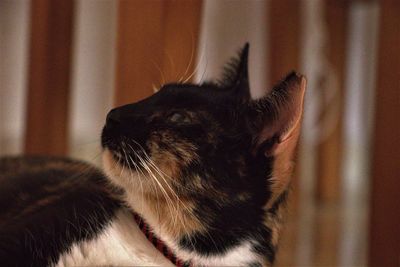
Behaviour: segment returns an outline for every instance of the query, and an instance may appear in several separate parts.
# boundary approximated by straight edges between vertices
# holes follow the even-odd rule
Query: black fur
[[[195,214],[204,224],[207,230],[181,237],[179,243],[182,248],[205,255],[217,255],[226,251],[244,240],[255,240],[254,251],[266,256],[269,262],[274,261],[275,247],[271,245],[271,230],[265,224],[265,206],[270,198],[270,177],[274,160],[266,151],[274,148],[279,139],[280,131],[260,143],[260,133],[264,127],[278,120],[281,107],[290,103],[288,88],[293,80],[298,80],[299,76],[292,72],[283,82],[276,86],[268,97],[254,101],[250,99],[247,63],[248,51],[247,43],[239,58],[228,64],[223,80],[216,83],[210,82],[198,85],[192,84],[169,84],[162,87],[159,92],[144,100],[114,109],[108,114],[102,137],[102,146],[117,154],[122,154],[122,142],[129,144],[134,151],[127,152],[136,160],[136,154],[154,156],[166,149],[178,158],[179,171],[174,178],[177,182],[173,184],[179,195],[195,203]],[[191,144],[195,149],[187,153],[175,148],[180,146],[170,139]],[[167,141],[160,138],[154,141],[153,136],[166,133],[171,137]],[[129,159],[118,158],[121,164],[130,165]],[[150,145],[156,143],[160,150],[152,152]],[[188,163],[184,159],[191,155],[196,158]],[[195,184],[196,177],[201,177],[200,186],[198,180]]]
[[[272,153],[267,153],[275,148],[280,139],[281,130],[269,134],[267,138],[262,134],[263,128],[279,121],[281,109],[290,103],[290,85],[300,77],[296,73],[291,74],[266,97],[254,101],[250,97],[247,62],[249,48],[246,44],[239,58],[232,61],[226,69],[223,81],[200,84],[168,84],[162,87],[159,92],[144,100],[117,108],[109,112],[102,134],[102,146],[111,152],[117,163],[132,168],[132,164],[145,171],[140,159],[148,157],[164,160],[173,172],[170,185],[181,198],[190,201],[194,208],[193,213],[203,226],[201,230],[175,237],[181,249],[204,255],[220,255],[243,241],[252,240],[253,250],[270,263],[274,261],[276,246],[271,242],[273,230],[265,223],[266,216],[277,217],[280,206],[285,202],[287,190],[266,211],[266,204],[272,197],[271,180],[275,159]],[[74,243],[94,238],[114,218],[116,211],[122,208],[119,198],[124,193],[108,186],[105,176],[99,171],[83,163],[65,159],[36,157],[32,158],[8,158],[0,160],[0,266],[45,266],[56,262],[61,254],[69,250]],[[248,262],[249,266],[260,266],[260,262]]]
[[[94,238],[110,221],[121,204],[108,191],[105,178],[101,172],[83,163],[66,159],[60,159],[41,157],[30,157],[28,158],[4,158],[0,160],[0,266],[46,266],[56,263],[60,255],[68,250],[73,243]]]

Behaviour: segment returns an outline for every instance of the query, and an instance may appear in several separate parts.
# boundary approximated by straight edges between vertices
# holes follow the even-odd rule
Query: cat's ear
[[[279,197],[283,196],[289,186],[294,166],[293,159],[300,132],[306,81],[304,77],[292,72],[277,85],[272,90],[268,95],[260,99],[252,101],[250,105],[252,114],[250,118],[253,118],[254,140],[253,154],[274,158],[270,180],[271,196],[266,205],[267,209],[273,208],[275,203]]]
[[[248,68],[249,43],[246,43],[239,53],[239,56],[231,59],[231,61],[225,66],[223,75],[221,83],[223,87],[229,88],[233,94],[236,99],[240,102],[245,103],[250,100],[250,92]]]
[[[240,58],[236,73],[235,81],[235,85],[233,88],[241,99],[247,102],[250,98],[250,90],[249,81],[248,66],[249,44],[250,43],[246,43],[242,50],[240,54]]]
[[[286,151],[294,149],[298,140],[301,124],[306,81],[302,75],[292,72],[286,76],[283,80],[274,87],[269,94],[259,99],[250,101],[250,113],[249,117],[252,121],[251,126],[254,132],[254,142],[253,153],[256,154],[262,153],[266,156],[274,156]]]

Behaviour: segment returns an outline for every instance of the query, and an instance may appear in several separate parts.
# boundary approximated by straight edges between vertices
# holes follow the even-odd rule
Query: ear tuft
[[[223,88],[231,89],[235,94],[235,98],[240,98],[241,102],[247,102],[250,98],[250,92],[248,70],[249,43],[246,43],[239,53],[237,57],[232,58],[224,67],[222,79],[217,82]]]
[[[247,42],[240,52],[240,59],[239,64],[236,71],[236,79],[235,77],[236,82],[243,81],[245,81],[248,85],[248,63],[249,47],[249,43]]]

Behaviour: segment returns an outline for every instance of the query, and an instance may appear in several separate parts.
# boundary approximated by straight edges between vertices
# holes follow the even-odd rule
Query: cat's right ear
[[[292,72],[273,88],[271,92],[262,98],[257,100],[253,100],[250,104],[249,124],[253,132],[253,145],[252,152],[254,156],[274,157],[272,174],[270,178],[271,197],[266,208],[270,208],[275,201],[288,188],[294,165],[293,160],[300,133],[306,82],[304,77],[294,72]]]
[[[259,99],[251,101],[249,112],[250,126],[253,132],[254,145],[253,150],[254,154],[262,153],[266,156],[275,156],[283,151],[287,152],[293,148],[297,142],[301,125],[304,97],[306,84],[306,80],[302,75],[292,72],[285,77],[282,81],[275,86],[269,94]]]

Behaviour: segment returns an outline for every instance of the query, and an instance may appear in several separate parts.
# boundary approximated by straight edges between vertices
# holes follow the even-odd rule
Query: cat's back
[[[106,185],[106,179],[100,170],[89,164],[84,162],[67,158],[58,157],[36,156],[23,156],[19,157],[4,157],[0,158],[0,181],[1,185],[0,192],[0,199],[13,196],[14,193],[19,193],[19,200],[23,202],[26,200],[31,200],[30,197],[39,197],[38,193],[45,195],[52,194],[58,191],[63,191],[66,189],[81,189],[82,186],[94,186],[96,187]],[[31,193],[27,196],[25,193]]]
[[[59,256],[66,251],[75,243],[92,239],[112,220],[121,204],[112,196],[117,193],[109,186],[104,175],[98,170],[88,164],[78,161],[62,158],[38,157],[9,157],[0,159],[0,266],[16,265],[23,266],[44,266],[56,262]]]

